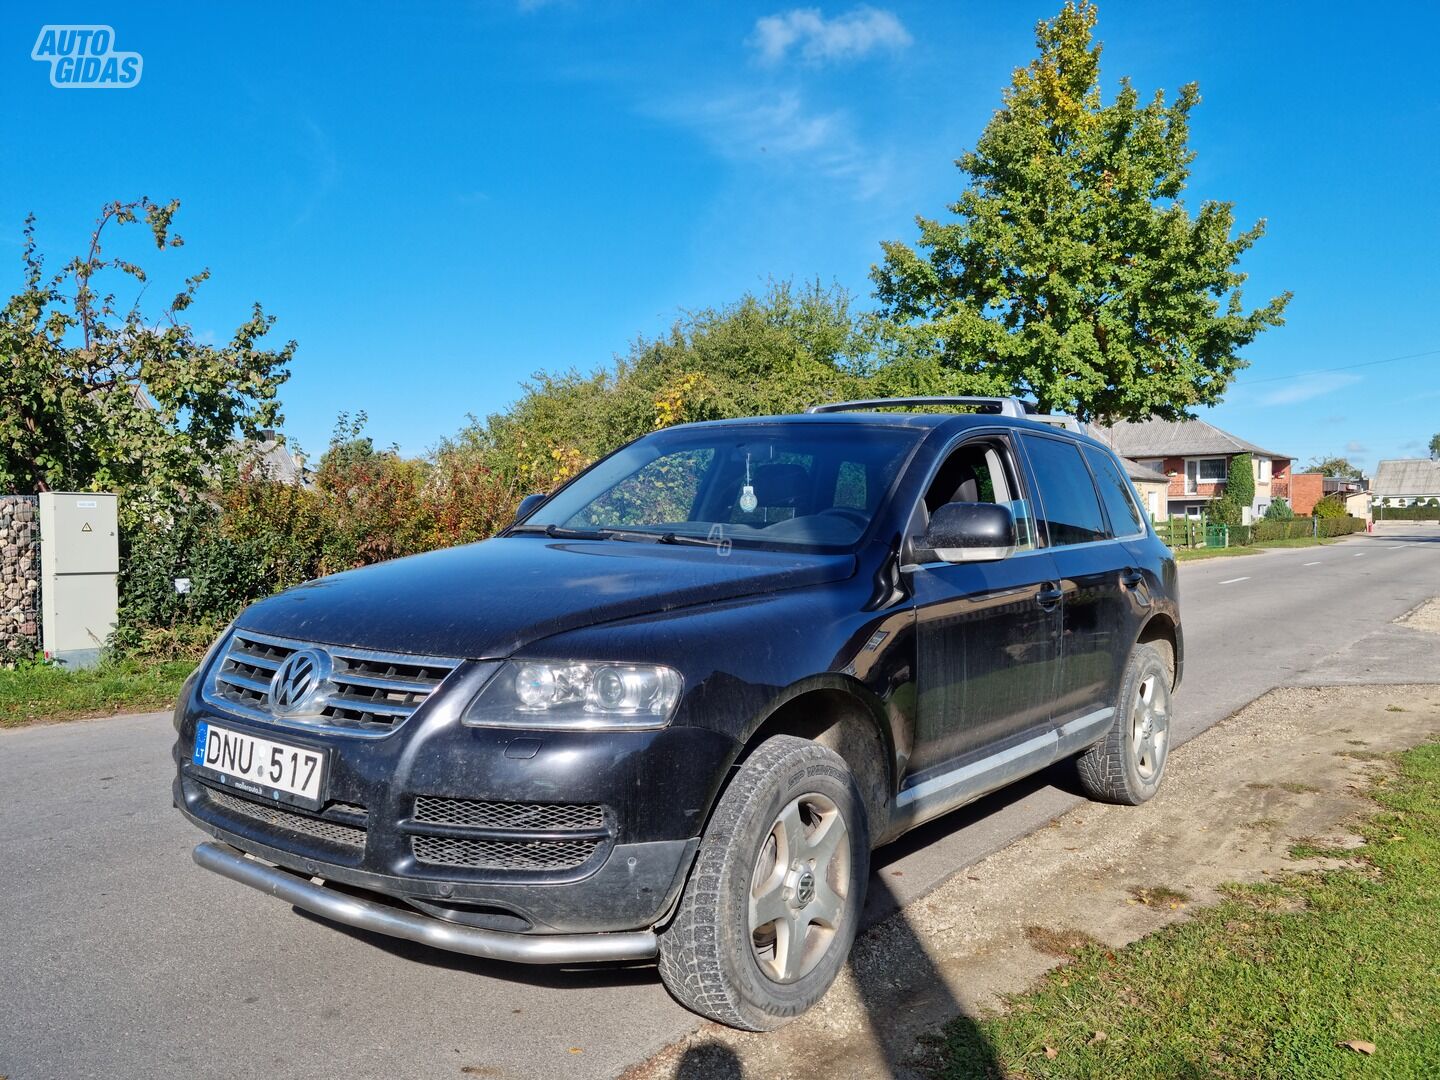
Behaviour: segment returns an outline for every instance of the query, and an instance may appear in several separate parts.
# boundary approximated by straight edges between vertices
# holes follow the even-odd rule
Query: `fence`
[[[1157,534],[1173,548],[1224,547],[1238,547],[1284,540],[1316,537],[1328,538],[1351,534],[1365,530],[1365,520],[1353,517],[1327,518],[1299,518],[1288,521],[1262,520],[1252,525],[1225,526],[1185,517],[1173,517],[1156,524]]]
[[[40,573],[38,497],[29,495],[0,496],[0,663],[33,657],[41,648],[40,617]]]

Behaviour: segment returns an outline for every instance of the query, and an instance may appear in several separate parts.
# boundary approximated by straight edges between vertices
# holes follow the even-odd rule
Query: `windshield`
[[[583,474],[528,517],[520,530],[580,530],[648,534],[674,542],[695,539],[751,545],[834,549],[853,546],[863,535],[919,436],[917,431],[861,425],[776,424],[701,427],[658,432],[629,445]]]

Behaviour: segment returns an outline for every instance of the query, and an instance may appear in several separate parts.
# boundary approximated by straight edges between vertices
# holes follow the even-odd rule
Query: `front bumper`
[[[710,731],[686,726],[625,733],[505,731],[462,726],[456,705],[439,695],[384,738],[358,738],[304,732],[218,712],[203,701],[189,687],[176,714],[174,804],[188,819],[224,844],[303,877],[363,890],[468,929],[523,935],[590,934],[649,930],[668,915],[687,877],[708,808],[735,752],[734,741]],[[195,768],[190,758],[196,724],[200,720],[329,753],[330,763],[321,811],[266,803]],[[421,805],[439,803],[496,813],[532,809],[589,812],[587,821],[434,822]],[[504,859],[451,858],[448,851],[506,852]],[[569,861],[549,857],[556,852],[578,851]]]
[[[214,843],[201,843],[192,854],[198,865],[327,919],[364,930],[417,942],[440,949],[502,961],[542,964],[609,962],[652,958],[658,950],[656,934],[649,930],[599,934],[523,935],[464,926],[356,897],[245,856],[237,850]]]

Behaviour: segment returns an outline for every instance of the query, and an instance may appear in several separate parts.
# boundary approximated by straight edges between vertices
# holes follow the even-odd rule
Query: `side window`
[[[1011,509],[1016,525],[1016,551],[1034,549],[1036,532],[1029,504],[1006,444],[1000,440],[981,439],[961,446],[951,453],[937,473],[925,497],[926,512],[931,513],[940,506],[952,502],[982,502],[1006,505]]]
[[[1132,496],[1130,486],[1111,455],[1095,447],[1084,446],[1084,454],[1090,464],[1114,533],[1119,536],[1131,536],[1145,531],[1144,519]]]
[[[1026,435],[1024,440],[1038,489],[1040,508],[1052,546],[1070,545],[1105,539],[1107,532],[1095,487],[1078,446],[1068,440]]]

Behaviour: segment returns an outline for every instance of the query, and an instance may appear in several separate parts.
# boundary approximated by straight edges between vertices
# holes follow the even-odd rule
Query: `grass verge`
[[[978,1022],[963,1018],[945,1029],[941,1076],[1155,1080],[1198,1077],[1236,1078],[1433,1077],[1440,1051],[1440,744],[1428,744],[1399,756],[1399,775],[1377,780],[1371,792],[1381,811],[1360,829],[1365,845],[1343,853],[1353,868],[1291,874],[1262,885],[1233,886],[1222,903],[1114,953],[1098,944],[1082,947],[1073,962],[1048,974],[1033,991],[1010,998],[1005,1015]]]
[[[0,728],[14,728],[37,722],[84,718],[126,712],[152,711],[172,706],[182,683],[196,665],[191,661],[158,661],[114,660],[85,670],[70,671],[56,665],[26,664],[12,670],[0,670]]]
[[[1261,554],[1265,549],[1278,548],[1299,548],[1331,545],[1345,538],[1335,537],[1320,538],[1306,537],[1271,541],[1243,546],[1224,548],[1191,548],[1173,549],[1178,561],[1192,561],[1212,558]]]

